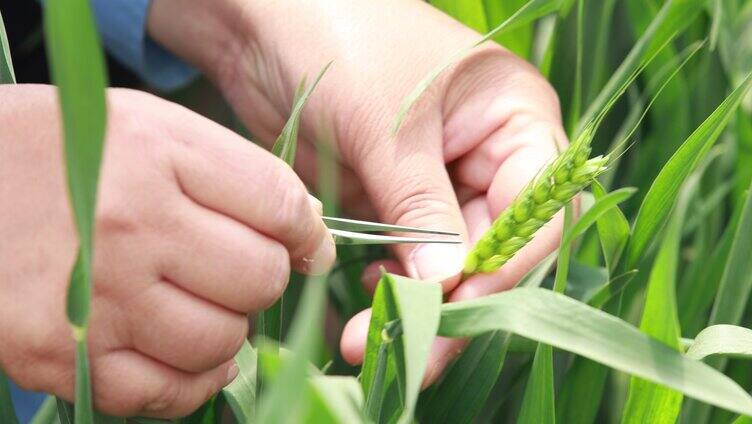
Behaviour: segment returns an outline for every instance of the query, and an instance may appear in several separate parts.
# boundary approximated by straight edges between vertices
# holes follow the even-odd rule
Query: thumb
[[[443,157],[441,123],[432,126],[402,131],[398,137],[379,144],[365,154],[358,171],[371,200],[383,222],[460,233],[463,244],[401,244],[394,247],[395,254],[410,277],[418,279],[440,279],[445,291],[449,291],[459,283],[464,260],[467,253],[467,230]]]

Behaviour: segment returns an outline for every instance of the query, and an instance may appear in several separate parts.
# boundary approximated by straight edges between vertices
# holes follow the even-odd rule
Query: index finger
[[[182,119],[179,125],[171,125],[170,134],[188,148],[175,149],[173,156],[173,167],[180,186],[185,195],[198,204],[232,218],[278,241],[288,249],[294,266],[298,271],[310,273],[322,273],[331,266],[335,257],[334,243],[320,216],[318,204],[311,199],[303,183],[288,165],[268,152],[231,131],[197,115],[191,119]]]

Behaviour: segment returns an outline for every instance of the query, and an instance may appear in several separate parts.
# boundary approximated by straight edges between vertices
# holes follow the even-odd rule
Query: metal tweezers
[[[461,243],[458,233],[397,225],[393,225],[324,216],[323,220],[333,237],[336,244],[346,245],[379,244],[422,243],[434,243],[457,244]],[[453,238],[429,238],[394,236],[371,234],[374,232],[387,232],[410,233],[428,234],[455,237]]]

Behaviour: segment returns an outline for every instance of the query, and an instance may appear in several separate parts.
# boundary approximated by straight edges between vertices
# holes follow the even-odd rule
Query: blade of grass
[[[305,76],[298,86],[293,97],[293,106],[289,117],[279,136],[272,147],[272,153],[287,163],[290,167],[294,166],[297,147],[300,119],[304,107],[310,96],[333,62],[329,62],[319,73],[311,86],[306,89]],[[256,332],[262,341],[275,343],[283,340],[283,331],[285,293],[270,307],[257,315]],[[264,389],[263,375],[257,372],[254,388],[260,394]],[[257,360],[262,360],[260,355]],[[260,363],[257,367],[261,367]]]
[[[622,211],[618,208],[614,208],[605,212],[597,221],[597,228],[606,265],[610,275],[614,270],[629,237],[630,230],[628,222]],[[592,190],[598,202],[606,196],[606,191],[597,181],[592,184]]]
[[[525,389],[523,401],[517,422],[519,424],[540,424],[555,423],[554,383],[553,378],[553,351],[551,346],[547,344],[539,343],[536,348],[530,374]]]
[[[584,99],[586,104],[590,103],[601,88],[606,76],[606,68],[608,64],[608,58],[607,54],[613,21],[613,17],[616,0],[604,0],[597,21],[597,29],[595,37],[595,46],[593,49],[590,73],[590,77],[588,80],[586,94]]]
[[[53,424],[60,423],[57,410],[56,400],[54,396],[47,396],[29,423],[30,424]]]
[[[56,403],[59,421],[63,424],[73,424],[75,421],[73,406],[59,398],[56,398]]]
[[[15,74],[13,68],[12,59],[10,53],[9,45],[3,20],[1,12],[0,14],[0,84],[15,84]],[[0,367],[0,422],[6,422],[10,424],[17,424],[17,420],[13,403],[11,398],[9,385],[7,377]]]
[[[519,424],[553,424],[555,420],[554,386],[553,365],[553,351],[550,345],[539,343],[536,347],[532,364],[525,390],[517,422]],[[562,242],[559,251],[553,291],[561,294],[566,289],[566,281],[570,259],[572,236],[571,238],[573,215],[573,208],[571,202],[565,206]]]
[[[752,290],[752,263],[749,259],[749,253],[752,249],[752,200],[752,196],[748,192],[742,213],[726,263],[721,281],[715,298],[708,325],[727,324],[735,325],[740,324]],[[687,414],[694,420],[701,420],[709,416],[710,410],[709,406],[694,402],[687,406]],[[728,362],[726,358],[720,357],[713,357],[706,360],[709,365],[719,370],[723,370]]]
[[[520,288],[482,298],[443,305],[438,335],[449,337],[469,337],[496,330],[508,331],[580,355],[618,370],[662,384],[680,391],[691,397],[743,414],[752,414],[752,398],[741,388],[726,376],[699,362],[686,358],[676,351],[659,342],[618,318],[557,293],[538,288]]]
[[[713,145],[723,130],[744,96],[752,84],[752,74],[749,74],[742,84],[737,87],[694,132],[690,135],[662,169],[647,194],[639,210],[633,229],[633,234],[626,249],[626,270],[636,266],[652,240],[655,233],[662,227],[677,196],[681,185]]]
[[[322,375],[319,370],[310,364],[306,364],[306,371],[307,377],[301,384],[300,396],[293,401],[288,408],[293,412],[287,415],[285,422],[297,422],[331,424],[347,423],[358,424],[367,422],[363,414],[363,395],[357,380],[353,377],[331,376]],[[274,350],[270,344],[265,344],[258,350],[257,354],[264,357],[264,369],[260,370],[268,381],[277,381],[280,377],[283,370],[289,368],[290,363],[296,361],[297,353],[284,349]],[[243,424],[247,421],[238,421]]]
[[[10,393],[10,387],[7,378],[1,368],[0,371],[0,422],[11,424],[18,424],[13,402]]]
[[[369,329],[361,381],[366,398],[366,405],[373,405],[370,417],[378,422],[381,411],[381,402],[375,402],[371,399],[374,395],[381,401],[386,398],[384,390],[392,383],[386,378],[377,378],[388,375],[386,369],[385,350],[387,346],[393,349],[392,359],[395,366],[395,375],[403,401],[403,409],[399,416],[398,422],[408,422],[412,419],[431,347],[439,322],[439,310],[442,298],[439,284],[424,282],[416,282],[406,278],[384,273],[374,296],[373,313]],[[386,330],[397,326],[400,331],[396,332]]]
[[[752,359],[752,330],[744,327],[722,324],[718,324],[703,329],[695,338],[686,353],[687,357],[698,360],[701,360],[709,356],[718,355],[748,359]]]
[[[495,331],[473,339],[458,359],[451,364],[440,381],[429,389],[421,396],[418,415],[420,422],[441,423],[472,423],[488,398],[502,370],[508,348],[512,340],[510,333]],[[522,280],[519,285],[523,287],[539,287],[553,265],[557,256],[555,252],[535,266]]]
[[[584,36],[584,0],[577,0],[577,6],[576,55],[574,84],[572,98],[568,117],[566,123],[567,132],[571,135],[575,134],[577,124],[581,114],[582,100],[582,64],[583,60]]]
[[[665,3],[661,9],[640,37],[637,42],[592,103],[588,107],[579,122],[577,134],[583,130],[588,124],[609,109],[615,98],[619,97],[619,93],[624,91],[640,68],[646,66],[655,56],[661,50],[677,36],[686,29],[689,24],[701,11],[704,5],[704,0],[673,0]]]
[[[677,350],[681,349],[679,323],[676,298],[676,284],[683,225],[694,187],[686,184],[675,208],[650,275],[641,323],[640,330],[671,347]],[[645,422],[668,423],[677,422],[683,397],[681,393],[646,380],[631,377],[626,405],[623,411],[622,423],[641,423]]]
[[[557,418],[563,422],[593,422],[600,404],[604,386],[608,375],[608,369],[597,363],[586,358],[576,357],[565,378],[557,405]],[[618,315],[621,309],[621,298],[612,298],[614,294],[621,293],[621,289],[629,283],[636,274],[631,267],[616,268],[629,237],[628,224],[621,210],[614,209],[608,223],[599,221],[599,231],[603,241],[608,241],[608,245],[603,245],[605,252],[606,259],[611,258],[609,265],[609,282],[591,296],[587,303],[600,307],[604,305],[610,313]],[[701,47],[702,42],[690,49],[692,53],[663,81],[650,102],[640,116],[636,118],[634,125],[619,144],[624,144],[631,136],[657,97],[676,74]],[[604,231],[620,231],[612,236]],[[664,7],[659,16],[669,10]],[[633,48],[630,57],[639,49]],[[614,105],[611,99],[607,107]],[[648,40],[644,34],[641,40]],[[609,91],[608,84],[604,91]],[[649,63],[649,57],[644,63]],[[594,187],[595,192],[600,187]],[[611,303],[605,303],[611,298]],[[584,403],[581,399],[588,399]],[[626,234],[623,228],[627,228]],[[636,69],[641,69],[642,65]]]
[[[94,419],[92,405],[86,340],[89,321],[92,278],[91,269],[93,250],[94,216],[100,165],[103,149],[106,121],[105,89],[106,81],[103,54],[88,0],[50,0],[45,3],[44,18],[45,36],[53,83],[57,84],[62,115],[68,187],[79,241],[79,251],[75,266],[72,272],[67,297],[67,314],[76,344],[75,420],[77,424],[91,423]]]
[[[354,424],[367,422],[363,412],[363,395],[359,382],[353,377],[331,376],[314,376],[310,382],[313,400],[306,418],[303,422],[314,423],[329,423],[336,424],[343,423]]]
[[[469,27],[481,33],[486,33],[489,27],[487,22],[486,13],[483,0],[431,0],[430,3]]]
[[[222,389],[222,394],[232,410],[235,417],[240,423],[251,424],[255,422],[256,393],[257,371],[257,357],[256,352],[247,340],[234,358],[239,370],[239,374],[232,383]]]
[[[494,37],[502,34],[510,30],[533,21],[540,17],[558,10],[563,0],[530,0],[522,7],[505,21],[487,33],[477,42],[455,53],[446,61],[432,70],[426,77],[424,77],[402,103],[392,126],[391,133],[395,135],[412,107],[433,82],[447,69],[459,60],[472,49]]]
[[[526,58],[530,57],[530,50],[532,45],[533,31],[534,27],[532,22],[524,25],[520,25],[514,32],[509,32],[497,36],[492,39],[498,43],[521,57]],[[525,4],[525,0],[507,0],[502,2],[493,0],[483,0],[487,24],[487,28],[491,28],[510,17]]]
[[[2,16],[0,12],[0,84],[13,84],[16,82],[10,49],[8,41]]]
[[[321,70],[312,84],[307,89],[305,83],[305,77],[301,82],[296,90],[293,101],[293,107],[290,115],[283,129],[272,148],[272,153],[283,160],[292,167],[294,163],[297,145],[301,114],[306,103],[320,81],[333,62],[329,62]]]
[[[322,329],[327,290],[327,276],[321,276],[309,277],[306,281],[301,303],[295,316],[289,333],[290,349],[296,353],[290,361],[285,362],[277,377],[272,381],[268,382],[266,390],[260,396],[256,422],[265,423],[269,422],[280,423],[290,422],[300,411],[301,406],[298,401],[305,394],[308,363],[317,351],[322,338]],[[289,405],[281,408],[280,405]]]

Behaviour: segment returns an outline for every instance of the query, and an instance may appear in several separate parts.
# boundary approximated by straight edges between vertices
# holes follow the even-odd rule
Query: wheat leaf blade
[[[479,299],[446,304],[442,308],[439,335],[447,337],[468,337],[496,330],[507,331],[572,352],[618,370],[668,386],[700,400],[741,414],[752,414],[752,398],[732,380],[702,363],[686,358],[678,352],[655,340],[620,319],[559,294],[544,289],[528,288],[520,288]]]

